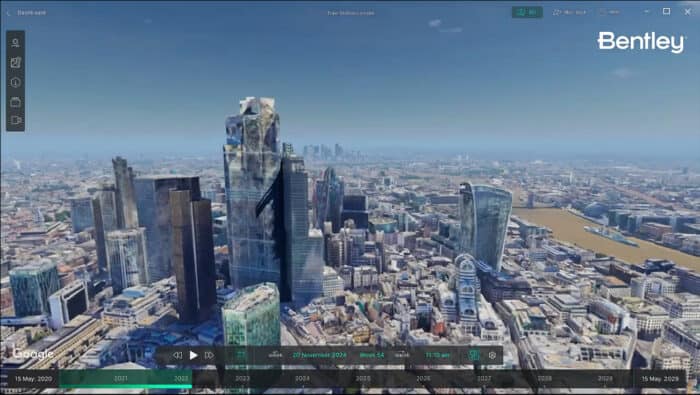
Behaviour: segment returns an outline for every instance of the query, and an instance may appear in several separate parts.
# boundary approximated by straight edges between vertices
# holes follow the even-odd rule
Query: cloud
[[[437,28],[442,25],[442,20],[440,19],[433,19],[428,22],[428,26],[431,28]]]
[[[460,33],[463,31],[462,27],[451,27],[449,28],[440,29],[439,31],[440,33],[444,33],[451,34]]]
[[[636,73],[632,70],[626,67],[621,67],[617,68],[612,71],[612,75],[620,79],[627,79],[633,77]]]
[[[432,29],[434,29],[441,33],[451,34],[460,33],[463,31],[462,27],[457,26],[453,27],[442,27],[443,24],[441,19],[434,19],[428,21],[428,26]]]

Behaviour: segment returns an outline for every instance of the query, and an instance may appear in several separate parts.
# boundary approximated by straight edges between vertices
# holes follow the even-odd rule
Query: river
[[[551,229],[555,238],[590,250],[618,258],[630,263],[640,263],[649,258],[658,258],[669,259],[680,265],[700,271],[700,258],[685,253],[632,237],[627,238],[639,244],[639,247],[629,246],[585,231],[583,226],[599,226],[599,225],[561,209],[549,208],[534,209],[514,208],[513,214],[533,223],[547,227]]]

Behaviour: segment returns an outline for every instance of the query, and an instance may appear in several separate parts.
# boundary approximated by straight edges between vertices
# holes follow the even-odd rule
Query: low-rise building
[[[677,346],[689,354],[691,360],[690,377],[697,377],[700,373],[700,320],[696,319],[673,319],[665,322],[662,337],[663,339]]]
[[[691,366],[691,358],[688,352],[673,344],[658,337],[653,344],[651,354],[651,369],[672,370],[685,370],[687,376],[690,376]]]
[[[700,296],[689,293],[679,293],[673,294],[666,295],[659,300],[659,304],[668,311],[671,318],[700,319]]]
[[[175,312],[173,305],[174,283],[171,279],[165,279],[152,284],[150,287],[140,286],[130,287],[123,290],[121,294],[105,302],[104,309],[102,313],[102,319],[104,323],[113,327],[118,326],[129,328],[133,328],[151,325],[166,314]]]

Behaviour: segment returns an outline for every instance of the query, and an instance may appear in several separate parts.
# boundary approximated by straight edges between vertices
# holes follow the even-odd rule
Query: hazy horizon
[[[5,29],[22,29],[27,31],[27,132],[2,134],[2,155],[35,155],[47,152],[108,155],[158,152],[220,154],[225,135],[224,119],[238,110],[238,101],[246,96],[274,96],[281,121],[281,139],[300,147],[306,144],[340,144],[363,151],[378,150],[480,153],[499,156],[629,156],[695,159],[700,141],[700,72],[700,10],[687,18],[679,11],[685,2],[544,2],[545,17],[537,20],[511,19],[512,2],[256,3],[232,2],[201,2],[194,8],[182,2],[158,2],[41,2],[3,2],[2,22]],[[649,31],[687,37],[683,54],[655,51],[600,51],[596,45],[597,33],[606,30],[633,35]],[[552,17],[550,11],[558,6],[588,10],[586,17]],[[18,8],[47,8],[47,17],[22,18],[11,14]],[[327,15],[335,10],[372,11],[374,16],[358,17]],[[659,9],[663,5],[678,10],[671,16],[641,13],[643,8]],[[600,17],[595,12],[601,4],[621,10],[618,16]]]

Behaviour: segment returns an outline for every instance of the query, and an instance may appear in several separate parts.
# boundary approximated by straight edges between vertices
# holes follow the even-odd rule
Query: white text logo
[[[658,35],[654,32],[647,32],[642,35],[630,36],[621,35],[617,36],[612,32],[600,32],[597,40],[599,49],[606,50],[614,49],[625,50],[669,50],[674,54],[679,54],[683,52],[685,36],[674,36]]]

